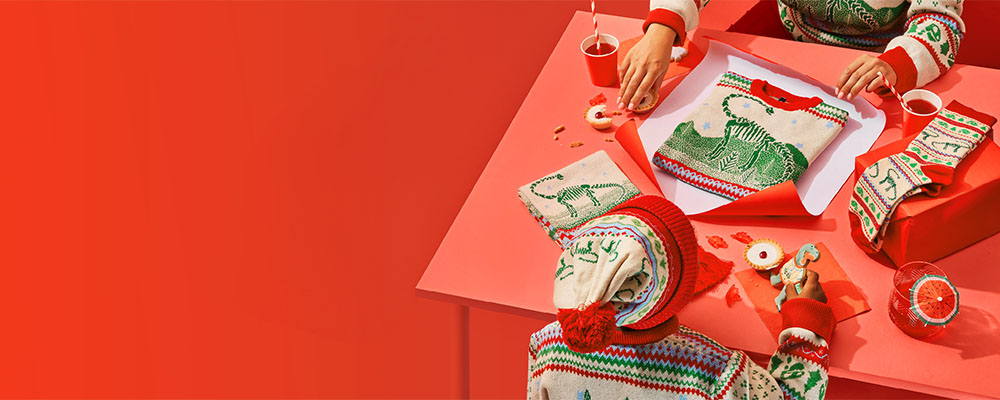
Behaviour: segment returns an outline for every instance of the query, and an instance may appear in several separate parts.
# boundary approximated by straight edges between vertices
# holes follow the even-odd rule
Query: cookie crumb
[[[614,139],[609,137],[605,137],[604,140],[606,142],[614,142]]]
[[[722,237],[712,235],[714,236],[707,236],[708,242],[713,248],[717,249],[724,248],[728,248],[728,245]]]
[[[620,115],[624,114],[620,111],[616,110],[612,112],[612,115]]]
[[[556,127],[553,132],[555,133],[559,133],[566,129],[564,125],[559,125],[561,126]]]
[[[582,146],[584,143],[581,141],[577,141],[579,142],[574,142],[570,143],[569,147],[572,148],[574,148]]]
[[[553,136],[553,140],[558,140],[559,138],[557,134]]]

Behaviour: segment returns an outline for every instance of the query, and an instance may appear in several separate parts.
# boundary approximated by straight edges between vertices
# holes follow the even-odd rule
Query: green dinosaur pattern
[[[723,137],[704,137],[694,127],[694,121],[682,122],[663,146],[676,149],[684,149],[688,156],[683,162],[695,169],[718,178],[752,188],[761,189],[789,180],[796,180],[809,165],[805,157],[795,146],[777,141],[755,122],[736,116],[724,104],[724,108],[732,119],[727,122]]]

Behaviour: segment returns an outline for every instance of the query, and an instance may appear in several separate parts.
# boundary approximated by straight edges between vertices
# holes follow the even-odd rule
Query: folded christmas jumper
[[[794,95],[759,79],[753,79],[730,71],[725,73],[709,95],[674,131],[653,156],[653,163],[689,184],[734,200],[789,180],[796,181],[801,175],[843,128],[848,120],[848,112],[828,104],[817,97],[806,98]]]
[[[572,231],[587,221],[599,216],[640,193],[636,186],[625,176],[610,157],[603,150],[594,153],[570,165],[518,189],[518,196],[549,236],[564,249],[573,237]]]

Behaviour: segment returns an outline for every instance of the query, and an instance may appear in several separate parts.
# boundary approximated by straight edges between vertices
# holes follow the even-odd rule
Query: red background
[[[589,2],[377,2],[301,3],[0,3],[0,191],[0,322],[0,396],[9,397],[365,397],[370,398],[523,397],[527,335],[549,321],[457,306],[416,296],[414,286],[574,11],[589,8]],[[829,396],[904,396],[899,392],[844,382],[831,385]],[[642,17],[649,3],[629,0],[603,3],[601,12]]]

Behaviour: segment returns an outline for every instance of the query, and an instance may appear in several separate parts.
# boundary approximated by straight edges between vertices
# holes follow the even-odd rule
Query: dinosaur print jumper
[[[964,0],[778,0],[778,14],[789,35],[796,40],[883,52],[880,58],[891,65],[897,76],[896,89],[901,92],[926,85],[947,71],[954,63],[965,29],[961,16]],[[699,10],[708,4],[709,0],[650,0],[651,10],[643,28],[652,23],[658,23],[671,27],[678,35],[678,43],[682,43],[687,32],[697,27]]]
[[[806,98],[793,95],[761,80],[754,80],[731,71],[724,74],[711,93],[674,131],[653,156],[653,163],[685,182],[702,189],[735,200],[786,181],[796,181],[848,122],[848,112],[823,102],[819,97]]]
[[[564,342],[560,322],[554,322],[530,336],[527,399],[688,399],[820,399],[824,397],[828,381],[827,371],[829,363],[827,338],[831,334],[835,321],[828,305],[810,299],[800,298],[788,301],[781,311],[785,328],[779,336],[779,345],[766,368],[756,365],[744,352],[729,350],[711,339],[685,326],[677,326],[677,319],[671,319],[665,323],[674,325],[668,335],[651,343],[636,345],[614,345],[592,353],[580,353],[570,350]]]
[[[556,243],[565,248],[573,236],[573,230],[585,222],[603,214],[620,204],[641,193],[621,171],[603,149],[574,163],[518,189],[518,195],[529,211],[542,227]]]

